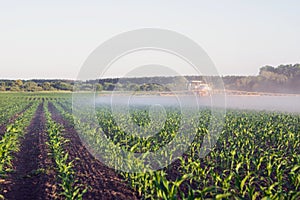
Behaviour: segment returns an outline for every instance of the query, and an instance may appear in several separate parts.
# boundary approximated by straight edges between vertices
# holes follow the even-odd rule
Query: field
[[[13,94],[0,94],[0,199],[295,199],[300,199],[300,115],[294,114],[271,112],[238,110],[228,110],[224,119],[224,127],[215,123],[211,130],[210,124],[211,110],[203,108],[200,112],[189,111],[190,116],[189,127],[183,131],[193,133],[194,137],[179,136],[181,122],[185,120],[180,111],[173,107],[166,108],[164,124],[152,123],[147,113],[147,107],[137,106],[130,108],[130,117],[138,126],[128,127],[127,118],[121,113],[113,113],[108,105],[100,105],[96,107],[97,127],[89,112],[84,112],[84,108],[72,107],[71,94],[31,94],[27,93]],[[173,162],[166,166],[154,157],[148,156],[150,152],[156,152],[162,147],[174,140],[181,143],[184,154],[180,157],[173,148],[159,152],[159,157],[165,159],[167,163]],[[204,150],[210,152],[205,156],[201,157],[202,143],[208,137],[210,142],[217,142],[211,150],[208,146]],[[155,135],[148,137],[139,137],[139,134],[153,131],[159,130]],[[221,134],[217,140],[211,132],[221,127]],[[109,141],[119,148],[107,148],[107,141]],[[131,153],[121,156],[117,150],[123,150]],[[147,170],[158,166],[165,166],[158,170]],[[133,153],[140,154],[145,157],[135,157]],[[73,112],[77,113],[74,117]]]

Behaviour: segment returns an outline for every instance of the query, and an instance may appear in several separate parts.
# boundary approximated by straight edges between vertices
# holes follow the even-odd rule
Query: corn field
[[[134,123],[143,128],[143,132],[160,131],[150,137],[139,137],[140,129],[133,127],[127,127],[131,132],[124,131],[124,127],[128,126],[128,119],[121,113],[113,113],[109,105],[101,104],[96,106],[97,129],[92,117],[78,111],[76,116],[73,115],[72,98],[70,94],[11,94],[0,96],[1,113],[0,120],[0,199],[15,199],[24,196],[33,199],[212,199],[300,199],[300,115],[287,113],[243,110],[227,110],[219,137],[215,145],[206,156],[200,157],[200,150],[205,136],[211,132],[210,126],[211,113],[208,108],[203,108],[198,112],[189,111],[191,116],[190,129],[194,132],[195,136],[183,154],[179,156],[170,164],[158,170],[139,172],[128,172],[111,167],[116,165],[120,168],[133,169],[145,169],[161,161],[148,159],[144,163],[128,154],[125,158],[128,162],[122,162],[114,148],[107,148],[104,137],[120,149],[129,152],[146,154],[158,150],[163,146],[176,139],[178,134],[184,130],[179,128],[183,119],[179,110],[171,107],[166,108],[166,119],[163,125],[157,125],[150,121],[146,106],[135,106],[130,111],[130,118]],[[169,153],[160,152],[162,157],[172,160],[172,148]],[[99,155],[104,164],[97,159],[94,155]],[[184,136],[179,139],[184,141]]]

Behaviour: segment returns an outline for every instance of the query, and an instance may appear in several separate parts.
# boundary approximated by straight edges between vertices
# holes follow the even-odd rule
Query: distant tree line
[[[0,91],[28,92],[51,91],[73,91],[74,87],[77,89],[91,91],[89,90],[106,91],[118,90],[123,91],[157,91],[180,90],[185,90],[187,85],[187,81],[196,80],[201,80],[210,83],[212,88],[219,88],[218,84],[213,84],[218,80],[216,77],[194,76],[187,76],[183,77],[148,77],[126,78],[109,78],[97,80],[90,80],[83,82],[68,80],[45,80],[41,79],[27,80],[0,80]],[[281,65],[277,67],[269,66],[261,67],[257,76],[226,76],[222,77],[225,89],[235,90],[239,90],[255,92],[267,92],[290,93],[300,93],[300,64],[290,65]]]
[[[50,91],[72,91],[73,89],[74,82],[70,80],[40,80],[37,79],[33,80],[0,80],[0,91],[4,91],[21,92],[21,91],[25,92],[29,92]]]
[[[264,92],[287,93],[300,93],[300,64],[295,64],[293,65],[281,65],[277,67],[267,66],[261,67],[258,76],[229,76],[223,77],[224,84],[226,89],[239,90],[258,92]]]

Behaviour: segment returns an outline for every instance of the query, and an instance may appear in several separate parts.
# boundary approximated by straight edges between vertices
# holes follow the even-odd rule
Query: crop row
[[[65,144],[66,146],[69,141],[63,137],[63,127],[58,123],[52,120],[51,115],[48,109],[48,104],[46,101],[44,104],[44,109],[47,122],[47,129],[49,140],[47,143],[51,150],[51,154],[54,160],[56,165],[56,169],[60,183],[60,186],[62,191],[61,195],[66,199],[71,199],[69,200],[78,199],[82,199],[88,188],[82,189],[82,185],[78,185],[78,181],[75,177],[75,173],[73,167],[73,161],[69,161],[69,154],[63,149]]]
[[[13,152],[17,152],[19,149],[20,143],[19,141],[21,137],[23,137],[26,132],[26,128],[29,124],[33,116],[38,104],[38,102],[36,102],[25,112],[20,116],[11,124],[7,125],[5,134],[3,136],[0,141],[0,174],[4,174],[11,167],[12,155]]]
[[[18,152],[20,147],[20,139],[25,136],[27,126],[29,125],[32,118],[39,103],[40,102],[35,102],[23,113],[12,123],[7,125],[5,134],[2,137],[0,141],[0,177],[2,177],[5,179],[7,172],[11,171],[12,167],[13,153]],[[4,198],[2,197],[0,193],[0,198]]]

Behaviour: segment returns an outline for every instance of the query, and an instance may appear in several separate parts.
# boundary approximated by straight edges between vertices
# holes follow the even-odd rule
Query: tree
[[[72,91],[73,89],[72,85],[66,82],[58,81],[60,82],[56,82],[54,85],[55,88],[59,90],[67,90]]]
[[[0,87],[0,91],[6,91],[6,86],[5,82],[1,82]]]
[[[270,66],[266,65],[268,66],[261,67],[260,70],[259,75],[263,74],[262,73],[267,71],[268,72],[275,72],[276,71],[274,67]]]
[[[131,91],[139,91],[139,86],[136,84],[132,83],[128,85],[128,90]]]
[[[103,86],[101,84],[97,83],[96,85],[95,83],[95,87],[96,91],[102,91],[103,90]]]
[[[52,88],[51,83],[47,82],[44,82],[42,85],[43,90],[48,91],[49,91],[53,90],[53,86]]]
[[[22,88],[23,84],[23,81],[21,80],[16,80],[15,83],[15,85],[19,87],[20,88]]]
[[[106,90],[110,91],[114,90],[115,85],[114,84],[109,82],[105,82],[103,86],[103,89]]]
[[[24,90],[29,92],[33,92],[37,90],[38,90],[38,86],[35,82],[31,81],[29,81],[25,83],[24,86]]]
[[[10,91],[17,92],[21,90],[19,87],[20,86],[15,85],[11,87],[10,86]]]

